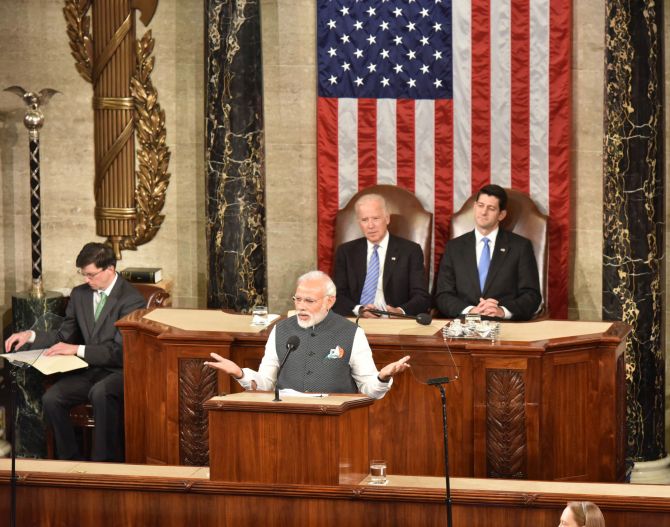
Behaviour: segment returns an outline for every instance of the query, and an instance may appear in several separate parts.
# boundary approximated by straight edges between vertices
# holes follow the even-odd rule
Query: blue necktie
[[[478,269],[479,273],[480,288],[483,293],[484,287],[489,269],[490,265],[491,255],[490,257],[489,239],[485,237],[482,238],[483,248],[480,257],[479,265]]]
[[[378,250],[379,246],[378,245],[374,245],[373,251],[368,264],[367,272],[360,300],[360,305],[365,305],[374,303],[380,271]]]

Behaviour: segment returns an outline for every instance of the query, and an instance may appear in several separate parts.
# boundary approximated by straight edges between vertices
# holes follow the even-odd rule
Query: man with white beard
[[[245,390],[272,391],[277,381],[280,388],[288,388],[303,392],[326,393],[361,393],[376,399],[382,398],[390,388],[393,376],[409,368],[409,355],[387,365],[378,371],[374,363],[371,350],[363,330],[349,320],[331,311],[336,298],[336,288],[329,276],[320,271],[311,271],[298,278],[294,301],[297,314],[279,322],[273,329],[266,344],[265,353],[258,371],[240,367],[233,362],[211,352],[212,361],[204,362],[208,366],[219,369],[234,377]],[[296,336],[300,341],[285,363],[277,380],[277,373],[288,352],[287,343],[295,341]]]

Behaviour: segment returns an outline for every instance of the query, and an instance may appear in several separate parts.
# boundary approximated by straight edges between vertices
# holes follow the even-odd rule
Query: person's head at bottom
[[[605,521],[602,512],[596,504],[588,501],[573,501],[568,503],[561,516],[560,520],[559,527],[605,527]]]

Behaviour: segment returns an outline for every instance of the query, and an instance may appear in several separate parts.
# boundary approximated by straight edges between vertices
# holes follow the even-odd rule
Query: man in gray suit
[[[89,364],[87,368],[62,375],[43,395],[43,408],[46,419],[53,426],[58,459],[80,459],[81,457],[69,416],[72,406],[91,401],[96,424],[95,428],[92,455],[93,461],[122,461],[122,449],[123,369],[122,337],[114,324],[120,319],[135,310],[146,306],[146,301],[139,292],[116,272],[116,259],[111,248],[103,244],[91,242],[85,245],[77,257],[76,266],[86,282],[72,290],[63,323],[59,330],[46,332],[29,330],[13,334],[5,341],[5,350],[9,352],[31,342],[31,348],[48,348],[44,355],[77,355]]]
[[[501,186],[491,184],[484,187],[477,194],[474,205],[475,229],[448,242],[441,260],[436,284],[435,303],[441,314],[447,317],[456,317],[470,313],[498,319],[529,320],[535,314],[542,300],[540,291],[538,270],[531,242],[525,238],[500,228],[500,223],[506,216],[507,194]]]

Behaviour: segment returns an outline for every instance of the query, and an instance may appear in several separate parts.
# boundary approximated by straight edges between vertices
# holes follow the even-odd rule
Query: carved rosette
[[[149,24],[159,0],[65,0],[64,12],[71,51],[77,70],[83,78],[93,84],[94,133],[96,170],[94,183],[96,228],[97,234],[107,237],[117,256],[121,258],[121,249],[134,249],[154,238],[165,217],[161,214],[170,177],[168,170],[170,154],[166,144],[165,116],[158,102],[158,96],[151,80],[154,62],[151,54],[155,43],[149,30],[140,41],[136,41],[134,11],[139,9],[144,24]],[[140,146],[135,152],[135,136]],[[138,160],[137,171],[135,165],[135,154]]]
[[[527,469],[526,465],[527,451],[526,423],[525,414],[525,382],[521,371],[501,369],[492,369],[487,371],[487,476],[493,478],[506,478],[523,479],[527,477]]]

